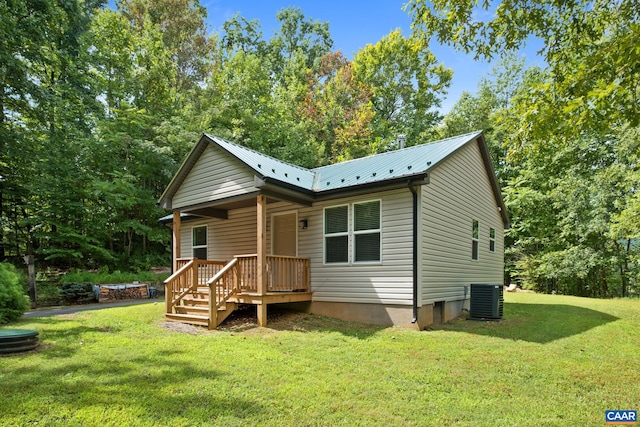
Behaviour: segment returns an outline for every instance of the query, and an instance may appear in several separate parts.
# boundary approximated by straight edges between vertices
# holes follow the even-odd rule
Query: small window
[[[207,258],[207,226],[198,226],[192,228],[192,240],[193,258],[204,260],[208,259]]]
[[[471,253],[472,260],[478,260],[479,242],[478,240],[479,236],[479,224],[477,220],[473,220],[472,227],[472,255]]]
[[[494,228],[490,228],[489,239],[489,249],[491,252],[495,252],[495,230]]]
[[[325,249],[325,263],[348,263],[348,205],[324,209],[324,227]]]
[[[370,201],[372,202],[359,203],[353,204],[354,212],[354,262],[378,262],[381,258],[380,254],[381,250],[380,234],[380,201]]]

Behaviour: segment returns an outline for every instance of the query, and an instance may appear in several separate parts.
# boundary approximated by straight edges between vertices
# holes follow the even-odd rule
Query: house
[[[304,169],[211,135],[204,134],[187,157],[159,200],[159,206],[172,211],[174,274],[166,281],[166,319],[215,327],[240,304],[256,304],[259,325],[266,325],[268,304],[287,303],[311,312],[353,321],[421,328],[457,317],[468,302],[470,283],[503,283],[503,233],[509,221],[483,133],[477,132],[314,169]]]

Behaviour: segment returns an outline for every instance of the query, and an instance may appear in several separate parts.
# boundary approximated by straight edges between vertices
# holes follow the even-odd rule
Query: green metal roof
[[[257,175],[274,179],[291,185],[292,186],[310,190],[312,189],[315,176],[314,172],[308,169],[296,166],[240,145],[233,143],[212,135],[205,134],[212,142],[220,147],[254,170]]]
[[[272,179],[309,191],[316,193],[327,191],[335,191],[345,188],[424,174],[465,144],[477,138],[482,132],[471,133],[430,143],[406,148],[313,169],[307,169],[290,164],[248,148],[211,135],[206,135],[212,142],[231,154],[248,166],[257,174],[264,178]]]
[[[396,185],[406,179],[416,182],[427,177],[428,172],[463,146],[475,140],[479,142],[483,161],[488,173],[496,201],[501,211],[505,224],[509,223],[508,217],[482,132],[473,132],[467,134],[362,158],[312,169],[302,168],[212,135],[205,134],[187,157],[160,199],[158,205],[170,208],[170,200],[184,180],[208,144],[216,145],[252,170],[265,186],[259,188],[285,188],[298,194],[306,194],[307,200],[323,198],[371,187],[384,187],[388,185]]]
[[[435,166],[462,146],[478,137],[482,132],[476,132],[421,145],[414,146],[345,162],[313,169],[316,174],[316,183],[313,190],[319,192],[330,190],[336,190],[346,187],[403,178],[427,173],[429,169]]]

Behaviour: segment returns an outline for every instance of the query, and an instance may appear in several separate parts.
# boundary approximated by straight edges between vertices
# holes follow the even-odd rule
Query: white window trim
[[[194,256],[194,250],[196,249],[200,249],[205,248],[207,251],[207,259],[208,257],[208,225],[204,224],[205,225],[195,225],[191,227],[191,254],[193,258]],[[194,238],[194,229],[198,228],[202,228],[203,227],[205,228],[206,244],[204,245],[195,245]]]
[[[362,265],[364,264],[369,265],[378,265],[382,264],[382,199],[374,199],[358,202],[351,203],[353,213],[352,218],[352,236],[353,234],[352,242],[352,260],[353,264]],[[376,233],[379,234],[380,240],[380,248],[379,259],[374,261],[356,261],[356,252],[355,235],[372,234]],[[355,205],[371,203],[374,202],[379,202],[379,228],[357,231],[355,229]]]
[[[372,199],[329,206],[323,208],[322,228],[323,232],[322,236],[323,244],[323,266],[367,265],[382,265],[382,245],[383,237],[382,226],[382,199]],[[356,249],[355,242],[355,235],[362,234],[372,234],[377,232],[380,237],[380,249],[379,260],[375,261],[355,261],[355,253]],[[374,229],[355,231],[355,205],[370,203],[372,202],[378,202],[380,211],[380,223],[378,229]],[[348,250],[347,262],[327,262],[326,257],[326,237],[338,237],[340,236],[347,236],[347,252]],[[325,233],[326,227],[326,210],[345,206],[347,207],[347,231],[343,232],[327,234]]]
[[[275,221],[275,217],[283,215],[288,215],[295,214],[296,217],[295,222],[296,238],[295,236],[296,242],[296,257],[298,256],[299,230],[299,223],[298,210],[287,210],[289,211],[276,212],[271,214],[271,219],[270,224],[271,228],[270,233],[270,247],[271,245],[270,252],[273,256],[274,233],[275,226],[274,225]]]
[[[323,265],[330,266],[342,266],[350,264],[349,253],[350,238],[351,224],[351,211],[349,203],[345,204],[335,205],[324,207],[323,210],[323,220],[322,224],[323,238]],[[347,236],[347,254],[348,254],[346,262],[327,262],[326,257],[326,237],[339,237],[341,236]],[[327,209],[332,209],[347,206],[347,231],[345,232],[332,233],[326,234],[326,213]]]
[[[472,240],[471,251],[471,260],[474,261],[478,261],[479,259],[480,247],[479,243],[480,229],[480,224],[479,220],[472,219],[472,237],[471,242]],[[473,233],[474,229],[473,224],[477,223],[478,225],[477,229],[478,233],[477,232],[477,237],[474,237]],[[476,244],[476,252],[474,255],[473,245],[474,241]],[[475,259],[474,257],[475,254]]]
[[[489,248],[490,252],[494,253],[495,251],[496,238],[495,237],[496,233],[496,229],[492,227],[490,227],[489,236]],[[493,231],[493,237],[491,237],[491,231]]]

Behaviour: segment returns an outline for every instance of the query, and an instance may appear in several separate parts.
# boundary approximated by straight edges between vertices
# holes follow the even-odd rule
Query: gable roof
[[[346,187],[390,180],[405,179],[425,174],[461,147],[481,135],[481,131],[472,133],[425,144],[410,147],[335,164],[321,167],[314,169],[317,179],[314,191],[320,192],[330,190],[336,190]]]
[[[464,146],[474,141],[478,142],[485,168],[489,177],[496,202],[500,210],[505,226],[509,225],[509,220],[483,133],[479,131],[433,142],[312,169],[296,166],[232,142],[205,133],[189,154],[159,200],[160,205],[166,207],[171,206],[166,202],[171,199],[206,148],[210,145],[216,146],[238,160],[254,172],[257,179],[256,186],[260,188],[282,188],[303,194],[314,199],[320,199],[368,187],[386,187],[395,183],[406,185],[407,181],[427,182],[430,171]]]

